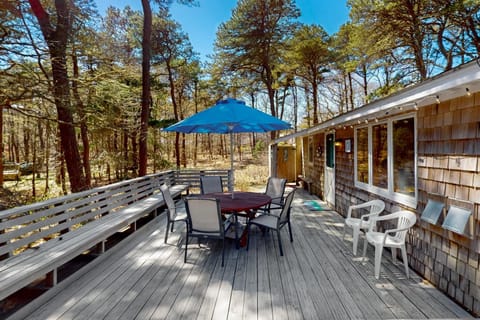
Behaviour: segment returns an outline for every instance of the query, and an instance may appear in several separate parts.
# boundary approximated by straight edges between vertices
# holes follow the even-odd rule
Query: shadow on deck
[[[402,264],[394,266],[388,254],[384,254],[380,280],[374,279],[373,248],[369,246],[367,263],[361,263],[361,257],[352,256],[351,236],[342,242],[343,218],[333,210],[311,211],[303,202],[316,198],[300,189],[294,201],[292,213],[293,243],[289,243],[286,229],[282,230],[285,256],[280,257],[275,233],[268,233],[265,237],[254,227],[248,252],[244,247],[236,251],[234,242],[227,242],[225,267],[221,267],[221,248],[214,241],[190,246],[187,264],[183,262],[183,230],[177,230],[169,236],[168,244],[163,243],[166,218],[162,215],[53,288],[13,315],[14,319],[210,319],[214,318],[233,319],[367,319],[472,318],[467,312],[412,271],[410,279],[405,278]]]

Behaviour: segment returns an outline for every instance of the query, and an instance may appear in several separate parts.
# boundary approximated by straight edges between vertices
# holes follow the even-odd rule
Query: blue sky
[[[195,51],[199,53],[203,61],[206,57],[213,52],[213,45],[215,38],[217,29],[220,24],[230,18],[232,10],[236,5],[237,0],[198,0],[200,7],[188,7],[174,4],[171,9],[173,18],[181,24],[183,31],[187,33]],[[348,10],[346,6],[346,0],[296,0],[297,7],[300,9],[301,13],[300,21],[307,24],[315,23],[321,25],[330,34],[337,32],[340,26],[348,20]],[[126,5],[130,5],[134,10],[142,10],[141,4],[141,0],[96,0],[97,6],[101,14],[104,15],[106,8],[111,5],[123,9]]]

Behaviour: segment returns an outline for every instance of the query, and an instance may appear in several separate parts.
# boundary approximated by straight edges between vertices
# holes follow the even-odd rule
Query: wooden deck
[[[285,256],[280,257],[275,235],[271,232],[264,237],[254,227],[249,252],[243,248],[236,250],[233,242],[227,242],[225,267],[221,268],[221,248],[216,242],[208,242],[200,248],[194,243],[189,251],[188,264],[183,262],[183,249],[178,243],[182,232],[177,230],[169,236],[169,245],[163,243],[166,218],[162,215],[66,280],[12,316],[12,318],[41,319],[255,319],[374,319],[473,318],[467,312],[412,272],[410,279],[406,279],[402,265],[393,266],[389,254],[384,254],[380,281],[373,278],[373,248],[369,247],[367,263],[362,264],[361,259],[352,256],[351,237],[342,242],[343,218],[333,211],[309,211],[303,204],[304,200],[315,198],[300,190],[294,201],[292,214],[294,242],[288,242],[287,229],[283,230]]]

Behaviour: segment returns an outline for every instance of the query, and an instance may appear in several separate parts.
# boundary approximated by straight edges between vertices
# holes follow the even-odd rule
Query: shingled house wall
[[[451,201],[471,202],[473,207],[472,224],[474,233],[469,237],[456,234],[443,229],[440,224],[434,225],[420,221],[411,237],[410,264],[415,270],[455,300],[478,315],[480,314],[480,280],[479,257],[480,249],[478,232],[480,195],[480,93],[427,106],[418,110],[417,120],[418,136],[418,187],[419,195],[417,213],[421,214],[428,199],[437,194],[447,197],[447,204]]]
[[[423,107],[418,110],[416,115],[417,133],[417,167],[418,201],[416,209],[412,209],[354,186],[354,129],[349,126],[336,128],[335,139],[340,143],[336,146],[335,177],[335,210],[345,216],[350,205],[374,199],[383,199],[386,204],[385,212],[392,212],[402,209],[412,210],[417,213],[418,222],[409,235],[407,247],[410,266],[418,273],[460,304],[480,316],[480,235],[480,212],[480,92],[470,95]],[[435,225],[422,221],[420,217],[428,199],[439,196],[449,203],[452,199],[471,202],[473,206],[472,224],[474,228],[472,237],[462,236],[441,228],[441,223]],[[314,180],[314,193],[323,198],[323,155],[305,167],[305,176]],[[323,134],[315,134],[315,141],[325,151]],[[352,153],[345,153],[345,139],[351,139]]]

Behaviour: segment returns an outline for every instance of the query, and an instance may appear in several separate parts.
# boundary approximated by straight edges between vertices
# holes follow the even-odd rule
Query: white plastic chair
[[[185,209],[184,203],[175,204],[167,185],[164,184],[160,186],[160,190],[162,193],[164,199],[167,206],[167,225],[166,229],[164,242],[166,243],[168,238],[169,228],[171,233],[173,231],[175,221],[176,222],[182,222],[187,223],[187,215]]]
[[[358,241],[361,230],[367,231],[369,227],[371,219],[378,216],[385,208],[385,204],[382,200],[376,199],[361,204],[355,205],[350,206],[348,210],[347,216],[345,219],[344,225],[343,240],[345,240],[346,230],[347,226],[353,229],[353,256],[357,254]],[[355,210],[364,209],[369,208],[369,213],[363,215],[359,218],[352,217],[352,212]]]
[[[218,193],[224,192],[223,191],[223,187],[222,180],[221,176],[201,176],[200,178],[200,182],[201,194]]]
[[[364,244],[363,257],[362,261],[364,261],[368,243],[375,245],[375,275],[376,279],[379,279],[381,261],[383,249],[385,247],[390,247],[392,252],[392,260],[396,265],[396,249],[400,247],[402,254],[402,258],[404,263],[406,276],[409,277],[408,262],[405,241],[408,230],[416,223],[416,215],[409,211],[400,211],[374,218],[366,234],[366,240]],[[396,229],[388,229],[383,232],[374,231],[375,224],[379,221],[394,220],[392,219],[397,219]]]

